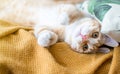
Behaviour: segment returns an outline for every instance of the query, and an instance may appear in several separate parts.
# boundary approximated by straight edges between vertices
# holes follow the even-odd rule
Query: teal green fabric
[[[103,20],[104,16],[111,7],[110,5],[102,5],[100,6],[96,6],[94,9],[94,14],[101,22]]]
[[[94,7],[106,4],[112,3],[116,4],[120,4],[120,0],[90,0],[89,3],[89,4],[88,8],[89,12],[93,14],[94,13],[93,10],[94,12]]]
[[[95,15],[101,22],[103,20],[104,16],[107,12],[107,10],[108,12],[110,8],[111,8],[113,7],[108,4],[119,4],[120,6],[120,0],[90,0],[88,4],[88,11],[93,15]]]

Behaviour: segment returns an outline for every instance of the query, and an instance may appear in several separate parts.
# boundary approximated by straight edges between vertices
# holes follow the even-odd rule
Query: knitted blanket
[[[44,48],[38,45],[35,37],[34,36],[32,28],[20,26],[14,23],[12,23],[5,21],[0,20],[0,74],[119,74],[120,72],[120,47],[119,47],[112,49],[110,53],[106,54],[99,53],[93,54],[82,54],[72,51],[70,47],[66,43],[62,42],[59,42],[49,48]]]

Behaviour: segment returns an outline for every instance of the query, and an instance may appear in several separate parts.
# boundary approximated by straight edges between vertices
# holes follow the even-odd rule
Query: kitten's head
[[[118,43],[113,39],[109,36],[105,34],[101,33],[101,27],[100,23],[93,19],[90,18],[84,19],[79,23],[77,24],[80,24],[77,28],[75,32],[75,36],[76,36],[81,39],[78,40],[80,40],[79,43],[80,47],[78,48],[81,50],[77,50],[78,52],[85,53],[92,53],[99,52],[108,53],[110,50],[107,48],[100,48],[100,46],[105,45],[109,46],[114,47],[118,46]]]

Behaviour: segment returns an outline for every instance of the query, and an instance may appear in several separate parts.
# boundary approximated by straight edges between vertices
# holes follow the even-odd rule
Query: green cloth
[[[88,3],[88,12],[96,17],[101,21],[102,21],[105,15],[112,7],[112,6],[108,4],[116,4],[120,5],[120,0],[90,0]]]

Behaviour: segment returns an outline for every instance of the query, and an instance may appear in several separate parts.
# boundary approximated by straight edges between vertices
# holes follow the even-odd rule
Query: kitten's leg
[[[47,30],[45,30],[41,31],[38,35],[37,40],[38,44],[44,47],[49,47],[49,46],[54,44],[58,41],[58,37],[57,34],[51,31]]]
[[[83,14],[79,11],[75,5],[71,4],[66,4],[65,6],[64,4],[64,8],[62,5],[61,12],[63,12],[67,13],[67,14],[69,18],[69,23],[75,22],[73,21],[80,19],[78,18],[83,17]]]
[[[75,5],[71,4],[61,4],[58,9],[59,9],[60,14],[58,18],[59,18],[58,21],[60,24],[67,25],[73,22],[77,19],[83,16],[83,14],[79,11],[78,10]]]
[[[69,17],[67,13],[64,12],[60,14],[57,21],[59,23],[62,25],[68,25],[69,23]]]

